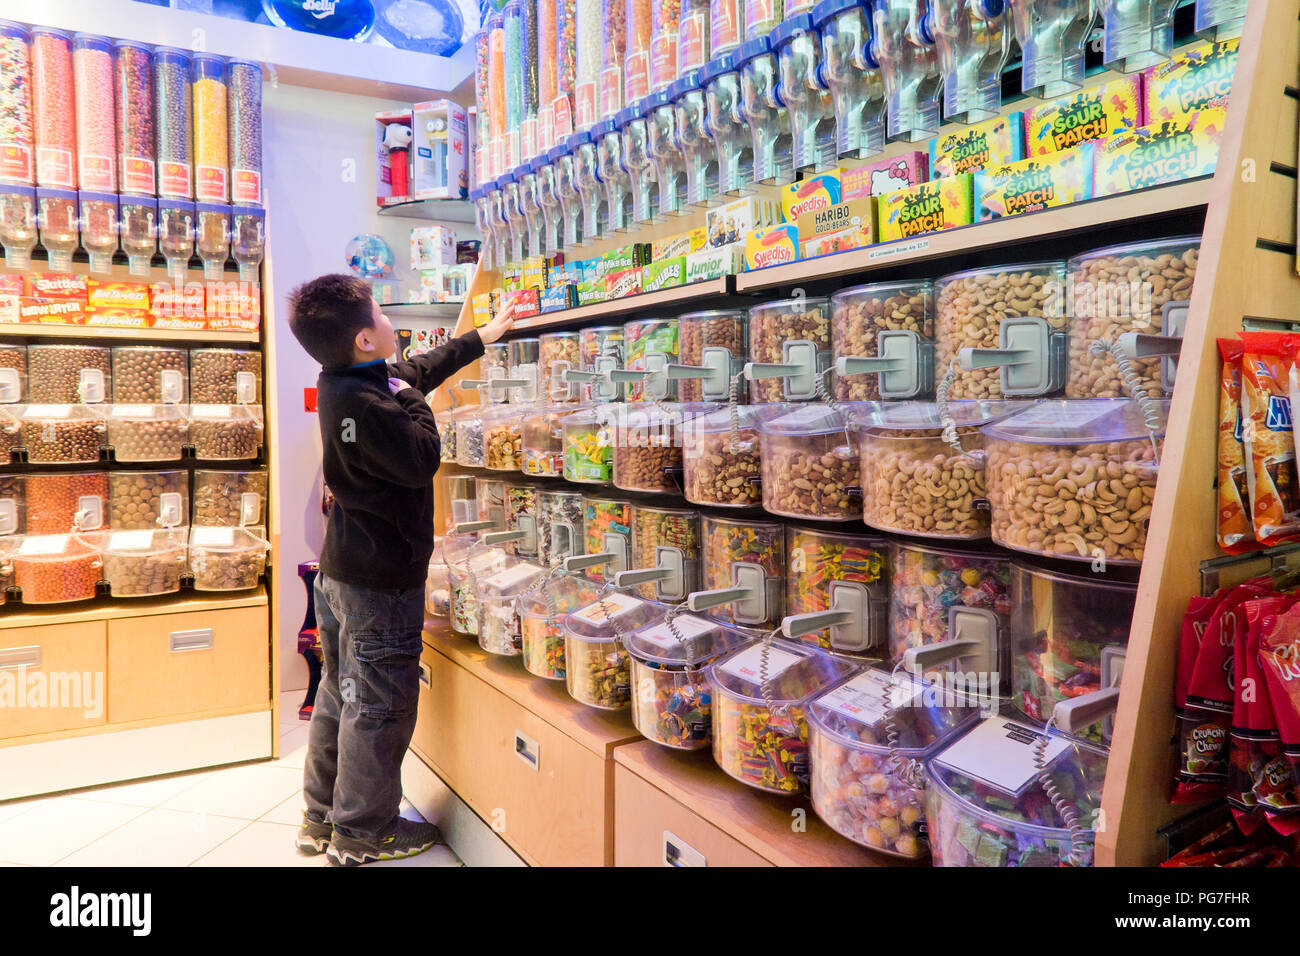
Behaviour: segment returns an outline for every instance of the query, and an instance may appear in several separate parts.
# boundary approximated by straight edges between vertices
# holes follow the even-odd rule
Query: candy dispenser
[[[246,528],[192,528],[189,537],[189,564],[193,577],[193,586],[196,591],[222,591],[245,590],[257,587],[264,572],[270,545],[257,531]]]
[[[436,537],[434,551],[431,557],[425,585],[425,612],[428,617],[448,618],[450,614],[450,591],[449,570],[442,555],[442,539]]]
[[[227,405],[190,405],[190,436],[196,459],[216,461],[253,459],[259,456],[264,428],[262,406],[245,404]]]
[[[1197,0],[1196,5],[1194,26],[1197,33],[1203,40],[1220,41],[1241,36],[1247,7],[1247,0]]]
[[[539,72],[538,53],[539,48],[538,23],[538,4],[546,0],[519,0],[521,29],[518,68],[520,79],[520,130],[521,150],[519,162],[527,163],[536,156],[538,149]]]
[[[41,404],[96,404],[106,401],[111,391],[111,350],[105,347],[73,345],[43,344],[28,346],[28,401]]]
[[[227,73],[225,57],[209,54],[197,53],[191,59],[191,98],[193,114],[193,140],[195,184],[195,198],[201,202],[224,203],[229,201],[228,171],[229,167],[229,135],[227,97]]]
[[[767,36],[778,27],[786,16],[798,12],[798,8],[807,4],[801,4],[799,0],[795,0],[796,10],[786,10],[783,0],[743,0],[744,38],[750,40]]]
[[[552,402],[559,403],[578,402],[581,390],[579,384],[568,380],[567,372],[580,369],[579,333],[570,331],[541,334],[539,342],[539,383],[542,394]]]
[[[565,18],[564,0],[538,0],[536,8],[536,30],[533,38],[536,50],[537,100],[537,120],[536,155],[544,159],[548,151],[555,145],[554,128],[554,112],[557,93],[557,55],[565,42],[558,32],[558,28]]]
[[[519,533],[519,537],[509,539],[514,554],[536,560],[539,550],[538,522],[540,513],[539,496],[544,486],[540,483],[524,479],[506,481],[505,489],[506,531]]]
[[[757,410],[747,405],[730,410],[720,405],[691,405],[686,408],[691,416],[685,425],[683,441],[684,495],[692,503],[731,508],[754,508],[761,504],[761,460]]]
[[[737,61],[737,52],[717,56],[699,71],[700,82],[706,93],[708,127],[713,143],[717,173],[717,191],[725,196],[739,196],[755,191],[756,158],[754,151],[754,139],[749,126],[750,121],[744,111],[741,91],[742,64]]]
[[[937,375],[955,374],[946,394],[953,399],[997,398],[1006,395],[1040,396],[1060,388],[1064,378],[1066,314],[1065,263],[1050,261],[977,268],[945,276],[935,281]]]
[[[566,686],[571,697],[591,707],[606,710],[620,710],[629,707],[631,697],[630,662],[623,641],[633,630],[662,620],[666,609],[661,605],[619,593],[601,594],[593,603],[568,613],[562,620],[561,626],[565,636]]]
[[[250,350],[216,348],[190,349],[190,402],[197,404],[222,404],[227,403],[256,404],[261,401],[262,387],[262,353]]]
[[[0,542],[17,540],[25,530],[25,477],[20,475],[0,475]]]
[[[451,526],[455,527],[463,523],[478,522],[477,477],[469,475],[460,474],[447,476],[446,485],[451,514]]]
[[[825,0],[813,9],[813,20],[820,33],[822,48],[822,74],[830,92],[834,109],[838,157],[843,158],[864,159],[881,152],[885,146],[887,102],[883,80],[871,41],[870,0]]]
[[[887,542],[879,538],[791,526],[786,531],[787,564],[784,633],[803,642],[841,653],[879,657],[883,654],[888,618],[889,582],[889,554]]]
[[[21,406],[14,404],[0,405],[0,464],[11,460],[20,443],[21,419],[23,411]]]
[[[613,481],[616,487],[631,491],[677,493],[677,485],[670,473],[682,466],[682,450],[678,435],[683,417],[678,409],[648,405],[617,406],[611,413],[613,424]]]
[[[546,573],[545,569],[529,562],[508,558],[503,568],[477,580],[477,636],[480,647],[489,653],[502,656],[518,656],[522,649],[522,639],[519,616],[516,605],[519,596],[539,586]]]
[[[579,337],[581,401],[617,402],[623,398],[622,384],[611,382],[604,373],[624,366],[624,330],[622,326],[596,326],[580,330]]]
[[[861,512],[858,452],[844,415],[827,405],[815,404],[802,405],[774,404],[763,410],[760,417],[763,508],[774,514],[840,522],[857,517]]]
[[[450,589],[450,625],[453,632],[465,636],[476,636],[478,627],[478,581],[503,569],[508,557],[502,549],[482,544],[483,531],[461,532],[454,531],[443,538],[443,553],[447,564]]]
[[[172,593],[180,590],[182,573],[186,570],[188,530],[183,529],[145,530],[104,532],[81,536],[83,540],[99,548],[103,561],[103,578],[107,581],[111,597],[141,597]]]
[[[830,303],[827,298],[799,298],[764,303],[750,308],[748,315],[749,361],[744,365],[743,374],[750,383],[750,397],[760,402],[798,401],[813,400],[825,394],[824,377],[831,358],[830,324]]]
[[[934,340],[933,287],[929,280],[869,284],[841,290],[831,297],[832,349],[835,371],[835,399],[842,401],[872,401],[880,399],[907,399],[930,394],[933,388]]]
[[[1009,54],[1013,30],[1004,0],[961,0],[948,3],[930,2],[924,27],[933,37],[943,78],[943,117],[948,122],[971,123],[997,116],[1001,106],[1001,73]]]
[[[183,284],[190,260],[194,251],[194,241],[197,222],[194,203],[185,200],[163,199],[158,203],[158,240],[160,249],[165,259],[168,275],[176,283]]]
[[[646,104],[642,101],[637,101],[619,113],[616,122],[620,131],[623,165],[628,172],[631,185],[632,205],[629,223],[634,224],[643,224],[663,221],[664,215],[660,209],[660,186],[656,177],[656,168],[649,150],[649,128],[650,122],[645,114]]]
[[[607,406],[600,406],[564,416],[557,421],[562,433],[562,475],[568,481],[591,484],[608,484],[612,477],[612,437]]]
[[[77,188],[77,163],[74,76],[71,37],[67,32],[35,26],[31,31],[31,81],[33,93],[33,118],[36,152],[36,182],[39,186],[70,189]]]
[[[33,404],[25,407],[21,424],[20,440],[26,451],[28,461],[33,464],[52,464],[93,463],[99,461],[104,441],[105,424],[102,411],[88,405],[57,405]]]
[[[574,411],[574,405],[548,405],[537,407],[527,412],[522,419],[522,454],[521,471],[529,476],[558,477],[562,474],[564,459],[562,419]]]
[[[107,432],[107,445],[112,448],[114,460],[121,462],[156,462],[181,460],[188,433],[188,422],[183,405],[115,404],[110,407],[106,424]]]
[[[161,198],[194,199],[193,118],[190,87],[191,56],[183,50],[157,46],[154,51],[155,131],[157,170],[157,193]]]
[[[5,92],[0,98],[0,184],[32,185],[34,181],[34,146],[30,35],[24,24],[0,20],[0,86]]]
[[[600,23],[602,31],[597,121],[612,120],[628,101],[625,90],[627,0],[601,0],[601,12]]]
[[[438,429],[440,442],[440,461],[444,463],[456,461],[456,431],[453,418],[453,409],[449,408],[434,414],[436,424]]]
[[[1084,44],[1090,32],[1094,15],[1087,0],[1009,0],[1016,36],[1022,52],[1022,92],[1026,95],[1052,99],[1067,94],[1081,87],[1084,75]]]
[[[564,246],[564,210],[562,198],[558,190],[556,161],[559,155],[556,147],[534,160],[537,200],[539,207],[540,235],[540,246],[551,252],[562,250]]]
[[[1173,45],[1175,0],[1095,0],[1094,7],[1104,21],[1103,58],[1106,67],[1125,73],[1137,72],[1168,59]]]
[[[491,159],[489,178],[494,179],[502,174],[509,167],[508,162],[505,79],[506,73],[504,18],[503,13],[493,13],[487,20],[485,25],[488,35],[488,142]]]
[[[481,477],[475,481],[475,491],[477,502],[477,520],[490,522],[493,528],[505,528],[505,480],[493,478]]]
[[[824,74],[820,37],[810,12],[791,15],[773,31],[771,43],[777,52],[779,68],[779,97],[786,103],[792,134],[793,165],[796,172],[811,170],[819,172],[838,169],[838,147],[835,110],[829,88],[823,81]]]
[[[266,524],[267,474],[261,471],[222,471],[198,469],[193,472],[194,490],[193,511],[191,521],[194,526],[261,526]],[[184,472],[178,472],[180,483],[177,490],[183,493],[186,482]],[[121,475],[130,475],[135,473],[114,472],[114,479]],[[116,493],[114,503],[116,514]]]
[[[1016,550],[1072,560],[1133,565],[1141,562],[1155,490],[1158,466],[1156,447],[1163,434],[1169,401],[1146,399],[1158,427],[1150,428],[1142,407],[1128,400],[1046,401],[983,428],[988,456],[988,495],[992,511],[991,530],[993,541]]]
[[[516,175],[519,193],[519,202],[524,230],[524,245],[532,255],[544,255],[550,250],[543,246],[544,232],[537,173],[540,163],[536,157],[517,170]]]
[[[654,8],[654,0],[624,0],[625,37],[624,48],[624,97],[623,101],[624,107],[634,104],[650,92],[651,69],[652,65],[651,46],[653,32],[652,19]]]
[[[509,345],[503,341],[485,345],[481,366],[488,386],[482,393],[489,404],[504,404],[509,399],[509,387],[494,383],[509,381]]]
[[[489,469],[519,472],[522,465],[522,436],[521,409],[510,407],[482,411],[479,417],[483,434],[484,457],[483,466]]]
[[[1051,718],[1057,704],[1116,685],[1128,639],[1136,596],[1136,585],[1055,572],[1017,561],[1011,567],[1011,622],[1013,703],[1020,713],[1040,724]],[[1100,728],[1094,724],[1090,737],[1101,740]]]
[[[685,601],[688,595],[700,589],[700,513],[695,510],[671,507],[651,502],[634,502],[631,509],[631,524],[632,568],[614,575],[615,587],[635,585],[638,593],[646,599],[676,604]]]
[[[716,57],[735,50],[745,38],[745,4],[740,0],[709,0],[709,57]]]
[[[682,314],[678,320],[680,360],[682,364],[667,366],[668,378],[677,382],[677,394],[682,401],[727,401],[735,378],[744,366],[747,353],[746,312],[742,310],[712,310]],[[743,401],[745,392],[742,381],[736,381],[737,399]]]
[[[111,191],[117,188],[116,160],[117,156],[116,123],[114,104],[114,86],[113,41],[105,37],[79,33],[73,38],[73,66],[76,109],[76,141],[78,149],[77,169],[80,188],[95,191]]]
[[[606,236],[611,232],[627,232],[633,225],[634,188],[632,175],[624,155],[622,138],[618,123],[623,114],[619,112],[614,118],[598,122],[592,132],[600,178],[604,188],[604,207],[606,214],[603,224]]]
[[[583,571],[590,580],[601,583],[611,580],[614,575],[627,569],[631,563],[631,511],[634,500],[630,498],[588,494],[583,496],[583,530],[586,558],[580,560],[584,565]]]
[[[755,789],[784,794],[802,793],[808,789],[809,774],[807,705],[809,701],[856,671],[854,664],[801,645],[781,640],[764,641],[757,645],[745,647],[711,664],[707,673],[713,700],[713,757],[720,768],[730,776]]]
[[[538,546],[540,563],[547,567],[558,567],[567,557],[584,554],[583,515],[582,493],[562,488],[547,488],[540,491],[539,496]]]
[[[0,343],[0,404],[14,404],[22,401],[26,395],[27,373],[27,360],[26,343],[8,341]]]
[[[195,208],[197,217],[196,248],[203,265],[205,279],[221,279],[230,251],[232,207],[226,204],[197,202]]]
[[[38,237],[36,203],[36,191],[33,187],[22,185],[0,184],[0,245],[4,245],[5,267],[16,270],[30,269],[31,250],[36,246]]]
[[[93,544],[74,534],[29,535],[12,555],[13,582],[22,592],[22,604],[68,603],[87,600],[96,596],[97,585],[102,578],[103,561],[100,552]]]
[[[670,86],[667,93],[673,104],[675,129],[675,142],[679,146],[684,165],[686,181],[685,203],[691,206],[707,206],[720,204],[718,156],[709,119],[706,85],[702,80],[703,70],[688,72]]]
[[[911,677],[869,669],[813,701],[809,709],[811,764],[811,799],[815,813],[832,829],[860,845],[906,859],[922,859],[928,851],[924,827],[924,792],[917,779],[926,760],[978,719],[978,708],[960,703],[953,707],[935,688]]]
[[[480,261],[485,269],[495,269],[493,256],[494,240],[487,201],[485,194],[486,181],[470,191],[469,198],[475,213],[475,225],[483,239],[480,250]]]
[[[634,726],[648,739],[664,746],[681,750],[701,750],[709,745],[711,733],[711,693],[705,669],[715,660],[753,642],[755,635],[712,620],[688,614],[679,614],[640,628],[624,639],[631,660],[632,716]]]
[[[118,234],[119,229],[118,206],[118,196],[110,193],[83,192],[78,193],[78,201],[81,212],[80,233],[82,246],[86,249],[89,259],[89,269],[90,273],[109,274],[112,270],[112,260],[119,247]]]
[[[651,0],[650,75],[649,92],[661,92],[679,76],[679,47],[682,25],[682,0]],[[707,16],[701,11],[692,22],[698,28],[691,37],[696,46],[692,55],[696,61],[691,68],[697,68],[704,60],[703,51],[700,44],[704,34],[700,30]],[[703,4],[696,1],[695,6],[702,11]]]
[[[585,194],[578,189],[576,158],[569,148],[571,139],[552,149],[550,156],[555,172],[554,190],[560,206],[560,223],[557,235],[560,248],[571,248],[589,243],[584,231]]]
[[[265,210],[254,206],[237,205],[232,207],[231,254],[239,268],[239,277],[242,282],[258,282],[260,266],[265,253]]]
[[[24,531],[28,535],[65,534],[75,529],[94,530],[104,527],[107,514],[110,491],[109,475],[104,472],[61,472],[57,473],[33,473],[22,478],[23,486],[18,492],[21,504],[25,507]]]
[[[627,402],[674,400],[677,394],[676,381],[667,375],[667,368],[679,356],[678,321],[674,319],[638,319],[625,323],[623,351],[626,368],[609,372],[611,381],[625,384]]]
[[[569,149],[572,157],[574,186],[581,199],[582,223],[578,245],[588,245],[597,240],[605,238],[609,228],[608,199],[597,153],[597,147],[592,132],[580,132],[569,139]]]
[[[873,0],[872,53],[881,66],[888,103],[888,137],[890,141],[918,142],[937,135],[940,126],[939,101],[943,78],[939,66],[933,36],[929,33],[925,18],[925,4],[920,0]]]
[[[708,0],[680,0],[680,10],[677,29],[676,51],[677,73],[668,83],[702,67],[711,57],[709,16],[710,6]]]
[[[79,222],[77,194],[75,190],[42,188],[36,190],[39,212],[40,240],[47,253],[49,266],[52,271],[71,272],[73,254],[79,245]]]
[[[652,175],[657,187],[658,211],[661,218],[685,214],[687,182],[684,156],[677,141],[675,106],[669,95],[668,90],[664,89],[650,95],[643,103],[647,133],[647,148],[652,167]]]
[[[474,182],[481,183],[491,178],[491,101],[489,89],[490,55],[490,43],[487,22],[483,21],[479,30],[474,33],[473,40],[475,52],[474,101],[476,110],[475,147],[478,157],[476,166]]]
[[[456,463],[468,467],[484,467],[484,444],[482,415],[485,410],[481,405],[468,405],[454,410],[452,416],[455,433]]]
[[[504,170],[512,170],[519,166],[524,158],[522,154],[523,94],[524,79],[522,65],[524,25],[524,0],[509,0],[503,12],[503,30],[504,84],[503,88],[504,122]]]
[[[513,338],[508,343],[508,353],[511,381],[522,381],[528,384],[511,387],[509,399],[512,404],[521,405],[533,404],[543,398],[540,371],[540,340],[536,338]]]
[[[601,0],[575,0],[574,32],[576,39],[576,67],[574,91],[574,132],[588,130],[597,120],[604,39]]]
[[[791,118],[780,88],[779,60],[776,48],[765,35],[743,43],[734,54],[737,66],[741,71],[741,109],[749,128],[753,150],[752,182],[778,186],[793,182],[796,176]]]
[[[588,605],[597,598],[598,590],[593,583],[575,575],[567,574],[549,580],[544,587],[520,597],[518,604],[521,627],[523,665],[528,672],[548,680],[566,680],[565,644],[562,623],[563,617],[570,612]]]
[[[233,59],[228,62],[228,109],[229,189],[232,202],[259,205],[263,202],[262,183],[262,68],[258,62]]]
[[[704,515],[702,519],[703,540],[702,583],[704,590],[689,595],[687,605],[692,611],[708,611],[710,616],[728,623],[748,627],[770,629],[779,625],[784,614],[783,590],[786,570],[785,557],[785,528],[780,522],[723,518]]]
[[[506,256],[506,266],[517,267],[533,252],[528,245],[528,226],[521,202],[519,180],[522,176],[521,169],[504,175],[499,181],[502,198],[502,215],[509,237]]]
[[[489,223],[489,231],[493,242],[492,259],[497,269],[503,268],[509,264],[508,259],[511,253],[511,237],[504,215],[504,197],[501,180],[494,180],[485,187],[485,199]]]
[[[150,197],[122,195],[119,200],[120,220],[119,230],[122,250],[127,253],[130,274],[134,276],[147,276],[157,247],[158,223],[158,200]]]

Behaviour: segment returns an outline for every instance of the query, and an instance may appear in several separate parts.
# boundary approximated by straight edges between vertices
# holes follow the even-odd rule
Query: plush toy
[[[412,129],[408,126],[396,123],[386,125],[383,143],[390,157],[392,196],[397,197],[409,196],[408,165],[408,152],[413,139]]]

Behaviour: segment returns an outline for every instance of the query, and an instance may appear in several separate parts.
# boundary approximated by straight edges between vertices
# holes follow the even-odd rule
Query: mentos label
[[[781,198],[783,220],[788,223],[796,223],[801,215],[830,207],[841,202],[841,186],[839,173],[826,173],[816,175],[803,181],[791,184],[783,188]]]
[[[798,229],[794,223],[784,223],[773,227],[752,230],[746,238],[744,267],[747,271],[795,261],[799,258],[799,246]]]

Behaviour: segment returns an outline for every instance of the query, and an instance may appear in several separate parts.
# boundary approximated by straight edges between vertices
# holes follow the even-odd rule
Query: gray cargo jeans
[[[400,767],[412,737],[416,719],[424,610],[423,588],[373,589],[346,584],[318,574],[314,587],[315,607],[324,668],[309,727],[309,746],[304,772],[304,793],[307,810],[314,819],[330,821],[345,836],[375,842],[389,831],[399,813],[401,795]]]

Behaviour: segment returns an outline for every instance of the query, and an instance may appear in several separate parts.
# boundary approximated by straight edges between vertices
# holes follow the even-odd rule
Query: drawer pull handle
[[[0,650],[0,669],[11,669],[40,668],[42,659],[41,647],[37,646],[11,648]]]
[[[172,632],[169,637],[171,652],[182,652],[211,649],[214,645],[214,633],[212,628]]]
[[[427,688],[431,688],[431,667],[425,662],[421,661],[419,664],[419,678],[421,685]]]
[[[707,867],[705,856],[670,831],[666,830],[663,833],[663,865],[671,867]]]
[[[514,734],[515,742],[515,753],[529,768],[535,771],[539,769],[540,761],[540,750],[538,742],[532,738],[516,730]]]

